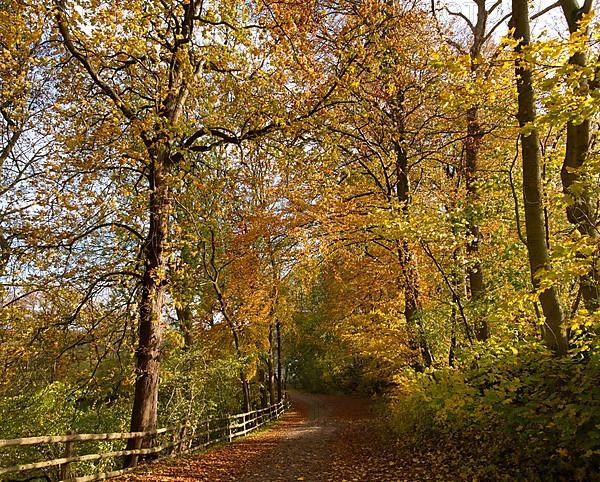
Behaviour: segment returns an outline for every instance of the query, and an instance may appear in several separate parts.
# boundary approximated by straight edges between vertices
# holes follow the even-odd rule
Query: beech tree
[[[465,111],[466,128],[459,174],[464,178],[466,193],[467,234],[468,239],[466,252],[470,259],[466,271],[469,295],[475,304],[481,304],[485,295],[484,269],[479,253],[483,235],[478,222],[480,207],[478,188],[482,166],[482,143],[487,133],[481,119],[481,108],[487,100],[470,91],[467,96],[473,100],[467,103]],[[435,2],[432,5],[434,16],[438,10],[458,19],[467,26],[469,37],[466,42],[451,37],[447,39],[448,44],[461,55],[468,56],[471,81],[476,85],[481,82],[485,82],[493,69],[486,62],[486,57],[490,57],[490,44],[494,34],[504,23],[505,18],[495,18],[503,2],[497,1],[488,6],[486,0],[473,0],[477,14],[473,20],[460,11],[456,11],[444,5],[436,8]],[[477,340],[486,341],[490,335],[490,326],[485,314],[479,307],[479,312],[476,316],[474,332]]]
[[[589,163],[588,159],[591,141],[591,119],[589,113],[572,113],[567,123],[565,155],[561,170],[561,179],[564,193],[572,199],[566,209],[567,218],[577,229],[582,236],[587,236],[594,244],[599,237],[596,217],[591,196],[585,180],[585,170]],[[581,6],[574,0],[565,0],[560,3],[570,34],[576,43],[575,51],[570,55],[568,62],[578,74],[588,66],[589,36],[589,17],[592,7],[592,0],[585,0]],[[580,289],[585,305],[592,312],[600,307],[599,274],[596,264],[596,260],[592,260],[589,272],[581,276]],[[575,85],[573,94],[584,105],[589,97],[599,86],[598,79],[585,76]]]
[[[564,315],[556,288],[552,284],[548,286],[544,284],[544,275],[551,269],[546,236],[546,222],[544,217],[541,175],[541,157],[538,133],[535,123],[536,117],[536,109],[531,70],[522,54],[530,44],[529,12],[526,1],[513,0],[512,9],[512,21],[516,43],[515,50],[517,56],[515,62],[515,72],[517,83],[519,109],[517,115],[521,131],[520,137],[523,173],[523,193],[528,256],[532,280],[534,288],[539,291],[539,298],[545,319],[544,338],[548,346],[560,354],[565,354],[568,348],[568,342],[564,325]]]
[[[338,39],[341,56],[351,52],[355,55],[346,59],[354,73],[343,85],[347,102],[355,107],[351,110],[340,108],[326,126],[339,144],[339,149],[326,154],[333,159],[333,173],[338,179],[332,186],[332,193],[324,201],[331,211],[323,221],[324,230],[330,230],[332,242],[341,247],[354,243],[364,246],[368,256],[380,257],[394,263],[397,271],[394,277],[403,296],[403,313],[407,323],[414,331],[414,345],[424,366],[431,366],[434,360],[423,319],[425,288],[422,284],[422,272],[416,252],[418,241],[404,227],[411,224],[416,189],[412,184],[422,171],[422,167],[436,152],[435,141],[438,134],[436,122],[441,116],[432,102],[440,87],[438,73],[427,61],[433,50],[433,40],[424,33],[426,22],[419,23],[422,12],[393,7],[382,2],[365,11],[348,17],[348,32],[364,27],[364,37],[352,38],[347,46],[343,37]],[[413,50],[400,48],[400,42],[411,45]],[[371,32],[378,40],[370,42]]]

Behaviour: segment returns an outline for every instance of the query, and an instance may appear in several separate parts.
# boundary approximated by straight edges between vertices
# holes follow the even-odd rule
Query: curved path
[[[223,481],[248,482],[303,481],[319,482],[324,481],[383,481],[422,480],[426,478],[406,478],[393,455],[387,452],[387,444],[379,438],[369,411],[368,402],[356,398],[298,393],[291,393],[292,408],[269,430],[243,438],[201,454],[186,456],[161,462],[148,467],[148,471],[121,477],[120,481],[204,481],[219,482]]]

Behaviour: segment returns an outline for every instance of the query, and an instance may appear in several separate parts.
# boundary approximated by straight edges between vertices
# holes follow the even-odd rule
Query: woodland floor
[[[441,471],[432,470],[432,458],[439,464],[442,453],[423,450],[416,452],[389,440],[384,440],[376,426],[376,418],[372,416],[369,403],[365,400],[343,396],[316,395],[296,392],[291,394],[292,408],[269,429],[199,454],[164,460],[146,467],[145,471],[124,476],[118,481],[204,481],[219,482],[223,481],[248,482],[305,481],[315,482],[328,481],[400,481],[457,480],[461,478],[450,475],[448,465]]]

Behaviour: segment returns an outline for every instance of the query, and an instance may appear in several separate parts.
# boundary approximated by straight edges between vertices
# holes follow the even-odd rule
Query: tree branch
[[[66,11],[64,0],[56,0],[57,10],[56,18],[59,31],[63,39],[63,43],[71,55],[78,60],[88,73],[94,82],[106,96],[108,96],[127,119],[131,120],[135,118],[135,114],[131,108],[127,106],[115,89],[102,79],[91,63],[90,59],[85,55],[76,47],[70,30],[68,24],[65,11]]]

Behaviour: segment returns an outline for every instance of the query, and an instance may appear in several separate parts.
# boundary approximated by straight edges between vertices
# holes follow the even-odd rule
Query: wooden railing
[[[75,482],[84,482],[100,480],[121,475],[134,469],[133,467],[84,476],[76,476],[73,464],[121,457],[147,455],[176,455],[203,448],[216,443],[232,440],[237,437],[246,435],[270,421],[278,418],[289,406],[289,402],[284,399],[278,403],[262,409],[224,417],[204,419],[193,424],[185,422],[179,425],[146,432],[107,433],[91,434],[73,434],[54,436],[44,436],[13,439],[0,439],[0,450],[9,447],[34,446],[46,444],[64,444],[63,457],[0,468],[0,481],[5,474],[27,474],[45,478],[47,480],[57,480]],[[155,444],[150,448],[131,450],[123,450],[76,455],[75,444],[79,442],[123,440],[152,437]],[[55,467],[52,472],[42,471],[51,467]]]

